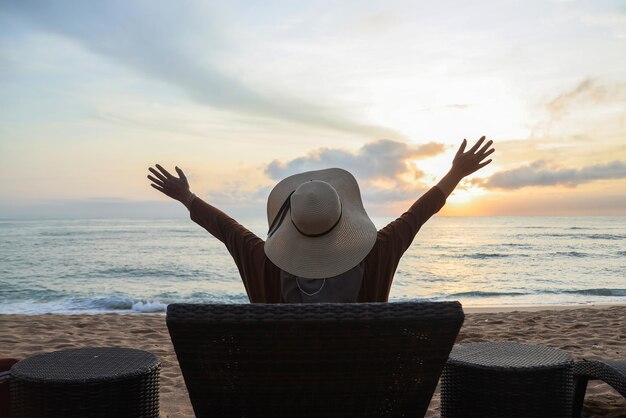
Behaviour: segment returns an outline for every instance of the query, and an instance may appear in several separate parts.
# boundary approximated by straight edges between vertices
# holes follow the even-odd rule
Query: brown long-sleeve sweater
[[[190,218],[226,245],[238,268],[251,303],[281,303],[281,288],[280,269],[271,262],[264,252],[264,241],[218,209],[196,197],[190,205]],[[403,214],[378,232],[375,244],[364,260],[364,268],[362,284],[357,302],[388,302],[392,281],[401,257],[410,245],[421,226],[445,204],[446,196],[436,185],[421,197]]]

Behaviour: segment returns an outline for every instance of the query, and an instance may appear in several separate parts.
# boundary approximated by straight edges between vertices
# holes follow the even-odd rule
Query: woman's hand
[[[441,180],[437,185],[447,198],[463,178],[471,174],[490,163],[493,160],[482,161],[496,150],[489,147],[494,143],[490,139],[481,147],[485,139],[483,135],[469,151],[464,152],[468,141],[464,139],[454,158],[451,169]]]
[[[465,152],[467,141],[465,138],[456,154],[452,164],[452,171],[461,178],[469,175],[489,164],[493,160],[482,161],[495,151],[495,149],[490,147],[493,143],[492,139],[488,141],[481,147],[485,139],[483,135],[469,151]]]
[[[147,178],[152,181],[151,186],[168,196],[185,204],[191,196],[188,180],[182,170],[177,167],[174,168],[180,177],[178,178],[172,175],[166,170],[158,164],[155,164],[158,171],[149,166],[149,170],[154,176],[148,174]]]

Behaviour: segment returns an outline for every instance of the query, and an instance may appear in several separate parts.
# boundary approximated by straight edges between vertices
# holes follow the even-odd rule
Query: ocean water
[[[186,219],[150,220],[0,220],[0,313],[130,313],[163,312],[168,304],[176,302],[205,303],[246,303],[247,298],[236,267],[223,245],[199,226]],[[486,306],[601,303],[608,302],[626,303],[626,217],[435,217],[424,226],[401,261],[394,280],[390,300],[460,300],[464,306]],[[259,221],[241,222],[261,237],[265,236],[265,222]],[[376,218],[374,223],[383,227],[390,219]]]

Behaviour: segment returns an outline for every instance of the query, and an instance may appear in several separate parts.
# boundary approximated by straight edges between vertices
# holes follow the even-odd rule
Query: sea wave
[[[31,299],[45,302],[55,300],[61,299],[68,296],[68,293],[64,291],[59,291],[46,288],[39,288],[25,287],[21,288],[17,285],[8,284],[5,286],[3,285],[0,289],[0,299],[3,303],[13,301],[11,300]]]
[[[527,248],[531,248],[532,246],[532,245],[524,243],[503,243],[499,246],[512,247]]]
[[[180,269],[176,270],[172,269],[163,269],[144,267],[114,267],[112,268],[107,268],[93,271],[89,273],[89,277],[107,278],[110,277],[136,277],[140,278],[147,277],[169,277],[184,278],[197,277],[203,273],[195,270],[188,270]]]
[[[135,301],[127,297],[111,296],[95,296],[97,297],[83,298],[73,298],[68,301],[72,309],[79,310],[131,310]]]
[[[113,312],[146,313],[165,312],[167,308],[167,304],[159,300],[145,299],[134,299],[129,297],[113,296],[98,296],[81,299],[75,298],[69,302],[69,306],[72,311],[84,311],[89,312],[96,311]]]
[[[243,299],[240,295],[217,295],[206,294],[199,298],[193,295],[189,298],[182,297],[181,299],[165,301],[160,299],[136,299],[125,297],[94,297],[85,299],[81,301],[74,301],[72,310],[83,311],[106,311],[121,312],[128,311],[132,313],[152,313],[165,312],[169,303],[179,302],[180,303],[225,303],[229,304],[238,303],[244,303],[248,302],[247,298]]]
[[[515,256],[527,256],[523,254],[514,254],[494,253],[490,253],[478,252],[480,253],[475,253],[462,255],[462,257],[466,258],[479,259],[500,258]]]
[[[56,237],[87,236],[120,235],[120,238],[126,239],[128,234],[135,235],[148,235],[152,233],[152,231],[145,229],[134,228],[132,229],[88,229],[85,227],[80,229],[48,230],[39,231],[38,235],[44,237]]]
[[[563,256],[580,258],[592,256],[592,254],[579,252],[577,251],[557,251],[557,252],[550,254],[552,255],[559,256]]]
[[[608,240],[619,240],[626,239],[626,235],[622,234],[585,234],[585,238],[593,239]]]
[[[148,313],[165,312],[167,308],[167,304],[162,303],[157,301],[137,301],[132,306],[132,310],[136,312],[144,313]]]
[[[568,233],[548,233],[546,234],[542,234],[532,235],[535,237],[565,238],[568,239],[581,239],[604,240],[621,240],[626,239],[626,234],[610,234],[602,233],[590,234]],[[518,234],[517,236],[521,237],[525,235]]]
[[[554,293],[577,294],[581,295],[598,296],[605,296],[609,297],[614,296],[626,296],[626,289],[616,289],[600,288],[595,289],[590,289],[570,290],[566,290],[554,292]]]
[[[31,314],[51,313],[64,314],[83,314],[118,313],[154,313],[165,312],[169,303],[218,303],[225,304],[248,303],[248,299],[245,293],[235,294],[213,294],[206,292],[194,292],[188,295],[175,295],[171,297],[159,297],[167,294],[160,294],[150,298],[135,298],[127,296],[112,295],[90,296],[64,296],[52,298],[40,293],[35,294],[21,295],[26,297],[10,299],[12,298],[1,297],[0,314],[12,314],[16,313]]]
[[[462,292],[445,295],[446,298],[478,298],[487,297],[491,298],[495,297],[518,296],[528,295],[530,293],[518,292],[496,292],[474,291],[470,291],[466,292]]]

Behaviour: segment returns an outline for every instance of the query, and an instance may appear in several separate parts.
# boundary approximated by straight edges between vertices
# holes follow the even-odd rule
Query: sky
[[[158,163],[171,170],[176,165],[184,170],[196,195],[235,216],[264,217],[267,194],[280,179],[297,172],[332,167],[348,168],[359,181],[366,209],[373,216],[398,216],[447,172],[463,137],[471,142],[484,135],[496,142],[493,163],[461,182],[440,214],[452,216],[535,215],[626,215],[626,4],[622,1],[479,0],[472,2],[450,1],[179,1],[77,1],[7,0],[0,3],[0,218],[41,217],[118,217],[185,216],[185,209],[149,187],[147,167]]]

